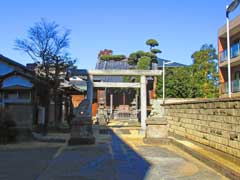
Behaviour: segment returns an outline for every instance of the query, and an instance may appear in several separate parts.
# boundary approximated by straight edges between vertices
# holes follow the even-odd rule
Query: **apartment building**
[[[231,87],[232,97],[240,97],[240,15],[230,21],[230,43],[231,71]],[[227,97],[228,91],[228,71],[227,50],[227,34],[226,25],[225,25],[219,29],[218,34],[218,45],[219,65],[220,86],[220,97]]]

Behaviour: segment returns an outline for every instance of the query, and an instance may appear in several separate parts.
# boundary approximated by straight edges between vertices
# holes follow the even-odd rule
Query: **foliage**
[[[155,54],[163,52],[159,49],[151,49],[151,52]]]
[[[101,50],[98,55],[98,57],[100,60],[107,61],[111,60],[116,61],[120,61],[126,59],[126,56],[124,55],[113,55],[113,51],[109,49],[103,49],[105,50]]]
[[[131,77],[129,76],[123,76],[123,82],[131,82]]]
[[[135,76],[123,76],[123,82],[136,82],[137,78],[136,80],[137,77]],[[130,67],[129,69],[136,69],[132,67],[133,68]],[[138,79],[139,79],[140,78],[138,78]]]
[[[137,65],[137,69],[144,70],[149,70],[150,69],[151,59],[151,58],[147,56],[145,56],[141,57],[138,61]]]
[[[218,82],[217,61],[217,57],[216,50],[212,45],[208,45],[206,44],[201,47],[200,51],[196,51],[192,56],[193,62],[192,68],[193,74],[194,83],[193,84],[196,90],[197,88],[198,90],[196,94],[196,97],[202,97],[207,98],[216,97],[218,93],[217,84],[218,86]]]
[[[185,67],[167,68],[165,70],[165,96],[171,98],[188,98],[192,97],[192,93],[191,82],[192,80],[190,75],[191,69],[190,65],[189,67]],[[159,75],[158,79],[156,92],[158,97],[162,97],[162,91],[163,77]]]
[[[112,60],[116,61],[120,61],[127,58],[126,57],[125,55],[101,55],[100,58],[100,60],[107,61]]]
[[[152,61],[150,57],[146,56],[142,56],[144,57],[140,57],[137,63],[137,64],[136,68],[140,70],[148,70],[150,69],[151,61]],[[133,81],[136,82],[140,82],[140,77],[138,76],[132,76],[130,77],[126,77],[126,79],[124,79],[126,83],[127,82]]]
[[[157,41],[153,39],[149,39],[146,43],[148,45],[150,45],[150,52],[146,52],[141,50],[131,53],[128,58],[128,64],[131,65],[135,66],[138,69],[144,70],[148,70],[152,68],[152,63],[158,63],[157,59],[157,55],[156,54],[161,52],[160,50],[156,49],[152,49],[152,47],[157,46],[158,46],[158,42]],[[123,80],[126,82],[133,81],[133,80],[137,82],[139,81],[139,77],[127,77]]]
[[[27,38],[23,39],[17,39],[15,42],[15,49],[22,51],[26,53],[34,60],[37,65],[35,69],[36,74],[40,77],[44,78],[47,87],[45,103],[46,111],[46,115],[48,112],[50,101],[51,96],[55,102],[55,121],[57,121],[57,103],[60,96],[60,91],[58,91],[60,86],[60,82],[67,78],[68,74],[68,69],[73,66],[76,61],[71,58],[67,52],[70,42],[69,35],[70,37],[70,30],[65,30],[62,32],[59,27],[59,25],[54,22],[48,22],[42,18],[41,21],[29,28]],[[45,125],[47,129],[48,121],[48,117],[47,116]],[[51,88],[53,90],[51,94],[50,93]]]
[[[151,60],[151,62],[149,65],[150,68],[151,63],[159,63],[157,61],[157,55],[155,54],[161,53],[161,50],[157,49],[151,49],[154,47],[159,45],[157,41],[154,39],[148,39],[146,42],[146,44],[150,46],[150,52],[145,52],[141,50],[139,51],[134,52],[129,55],[128,62],[131,65],[137,65],[140,58],[145,57],[149,57]]]
[[[139,58],[136,52],[132,53],[131,53],[128,58],[128,64],[132,65],[137,64]]]
[[[60,33],[59,25],[54,22],[48,22],[42,18],[41,21],[37,23],[33,26],[29,28],[28,33],[27,39],[17,39],[15,42],[15,49],[22,51],[28,54],[38,65],[36,69],[37,74],[42,77],[46,78],[46,80],[50,80],[53,78],[52,73],[55,76],[59,75],[59,73],[64,71],[66,74],[66,69],[70,66],[75,63],[75,60],[72,60],[66,50],[69,46],[70,39],[69,41],[70,30],[66,30],[62,33]],[[57,72],[57,68],[62,70],[59,72]]]
[[[154,53],[150,52],[139,51],[132,53],[129,55],[128,62],[130,65],[136,65],[141,58],[144,57],[148,57],[151,59],[151,63],[149,64],[150,66],[152,62],[153,63],[156,63],[157,61],[157,57]]]
[[[150,46],[150,50],[151,49],[154,47],[159,45],[158,41],[154,39],[149,39],[145,42],[147,43],[145,44]]]
[[[191,66],[174,68],[166,68],[165,81],[166,97],[179,98],[209,98],[218,97],[218,87],[217,89],[218,81],[217,63],[216,61],[217,57],[215,48],[211,45],[203,45],[199,51],[197,51],[192,55],[193,63]],[[157,96],[162,98],[162,76],[158,77],[157,92]]]
[[[101,50],[98,54],[98,58],[99,58],[103,55],[112,55],[113,53],[113,51],[109,49],[103,49],[105,50]]]

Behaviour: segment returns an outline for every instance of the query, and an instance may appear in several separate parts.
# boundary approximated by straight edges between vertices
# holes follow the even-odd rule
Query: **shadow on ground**
[[[93,126],[94,134],[96,138],[96,144],[92,145],[71,146],[63,145],[57,147],[49,147],[49,145],[45,147],[30,149],[0,150],[0,179],[14,180],[17,179],[31,180],[35,179],[40,180],[160,180],[164,179],[171,180],[176,179],[181,180],[185,179],[190,180],[197,180],[208,179],[215,180],[224,179],[222,176],[190,156],[185,154],[180,150],[175,148],[170,145],[164,146],[159,146],[155,144],[149,145],[145,144],[142,140],[143,136],[138,133],[139,128],[131,128],[123,126],[118,123],[117,128],[95,125]]]
[[[94,145],[67,147],[61,155],[51,162],[51,163],[43,174],[38,178],[39,180],[54,179],[59,180],[70,179],[107,180],[143,180],[151,164],[143,158],[129,146],[118,137],[112,130],[105,126],[95,126],[94,130],[96,138],[96,144]]]

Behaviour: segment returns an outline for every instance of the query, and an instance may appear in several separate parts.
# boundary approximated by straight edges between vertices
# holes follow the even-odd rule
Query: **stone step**
[[[66,141],[67,140],[63,137],[55,136],[50,135],[44,136],[40,134],[33,132],[32,135],[34,140],[41,142],[56,143],[65,143]]]
[[[183,138],[180,139],[175,137],[170,137],[172,143],[185,151],[214,169],[222,174],[227,177],[233,180],[239,180],[240,178],[240,161],[237,157],[233,157],[225,153],[211,148],[207,146],[190,141]]]

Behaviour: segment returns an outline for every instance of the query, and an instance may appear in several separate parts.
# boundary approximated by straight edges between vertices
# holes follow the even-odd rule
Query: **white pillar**
[[[162,92],[163,92],[162,96],[163,100],[163,104],[165,104],[165,61],[163,61],[163,85]]]
[[[93,92],[93,76],[91,75],[89,75],[87,85],[87,97],[89,104],[88,112],[92,117],[92,106]]]
[[[229,15],[227,12],[227,18],[226,16],[227,20],[227,24],[226,22],[227,30],[227,51],[228,67],[228,96],[231,97],[231,88],[232,90],[231,85],[231,61],[230,63],[231,59],[231,55],[230,52],[231,54],[230,47],[231,49],[230,44],[230,34],[229,30],[230,32],[229,27]]]
[[[136,112],[138,118],[138,99],[139,89],[136,89],[136,97],[135,95],[136,101]]]
[[[146,85],[146,77],[142,75],[141,78],[140,82],[141,86],[141,126],[142,130],[145,130],[146,128],[147,111],[147,100]]]
[[[112,117],[113,109],[113,94],[111,92],[110,97],[110,114]]]

